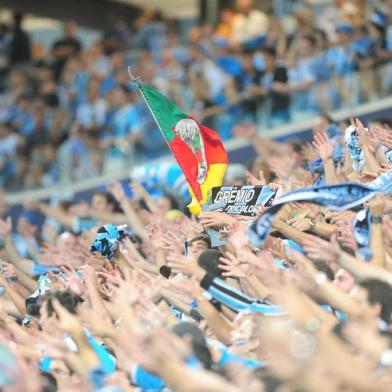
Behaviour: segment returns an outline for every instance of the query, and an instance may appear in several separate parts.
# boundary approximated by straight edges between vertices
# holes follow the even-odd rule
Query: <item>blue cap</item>
[[[36,226],[39,225],[40,221],[40,217],[39,213],[31,211],[26,211],[19,217],[26,220],[31,224]]]

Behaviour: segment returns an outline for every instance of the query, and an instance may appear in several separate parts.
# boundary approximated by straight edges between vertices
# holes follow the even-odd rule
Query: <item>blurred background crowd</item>
[[[226,1],[218,14],[217,23],[195,23],[180,29],[176,21],[166,18],[159,11],[145,10],[132,23],[121,16],[113,16],[110,30],[103,31],[100,38],[92,44],[84,44],[75,21],[69,20],[64,23],[62,36],[47,48],[33,41],[25,29],[23,13],[15,12],[11,21],[0,25],[0,186],[12,191],[64,183],[115,172],[135,162],[156,158],[168,153],[167,147],[139,94],[129,81],[128,66],[147,83],[157,87],[184,110],[220,133],[223,140],[242,136],[243,124],[254,124],[266,134],[280,125],[310,117],[320,113],[371,101],[390,94],[392,86],[392,31],[390,23],[392,16],[392,2],[387,0],[378,2],[352,1],[329,1],[321,10],[312,6],[313,2],[293,1],[274,2],[274,7],[262,11],[256,8],[251,0]],[[277,4],[290,9],[290,23],[283,23]]]

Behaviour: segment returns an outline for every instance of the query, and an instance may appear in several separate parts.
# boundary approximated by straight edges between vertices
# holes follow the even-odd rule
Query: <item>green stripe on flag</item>
[[[176,134],[171,130],[179,120],[189,117],[184,113],[164,95],[154,88],[140,83],[139,88],[146,103],[165,138],[170,145]]]

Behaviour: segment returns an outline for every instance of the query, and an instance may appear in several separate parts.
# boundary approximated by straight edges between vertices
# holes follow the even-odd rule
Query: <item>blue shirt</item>
[[[19,255],[23,258],[32,258],[33,256],[34,255],[30,254],[29,248],[28,243],[29,245],[29,241],[24,237],[18,233],[13,233],[12,236],[13,242],[16,249]],[[40,249],[38,243],[34,237],[31,237],[31,241],[30,242],[35,251],[38,253]]]
[[[113,130],[114,136],[120,137],[129,135],[139,129],[140,125],[140,119],[139,115],[137,111],[133,105],[126,105],[118,110],[114,115],[113,120]]]
[[[235,354],[229,352],[227,348],[223,350],[221,350],[222,354],[222,355],[217,364],[220,367],[233,363],[239,363],[243,365],[247,368],[249,369],[253,369],[258,368],[262,366],[262,364],[260,361],[245,357]]]
[[[31,134],[33,132],[35,125],[33,117],[30,113],[20,110],[17,106],[16,109],[14,113],[13,112],[13,117],[12,122],[17,126],[19,130],[22,135],[27,136]]]
[[[315,62],[317,58],[313,57],[308,58],[300,59],[297,63],[295,67],[288,70],[288,75],[290,84],[297,85],[307,82],[311,83],[317,80],[316,76],[314,72],[315,68]],[[314,109],[315,102],[317,102],[312,96],[310,87],[301,91],[297,91],[293,93],[292,106],[297,110],[309,110]]]
[[[337,46],[331,48],[327,50],[326,55],[326,61],[338,76],[341,76],[353,72],[356,66],[355,62],[351,56],[349,49],[341,46]]]
[[[155,375],[149,372],[138,365],[135,365],[132,374],[132,379],[133,383],[139,387],[144,391],[150,391],[148,392],[157,391],[161,391],[165,387],[165,383],[162,379]],[[193,356],[185,361],[186,365],[191,368],[197,369],[201,369],[202,367],[198,359]]]

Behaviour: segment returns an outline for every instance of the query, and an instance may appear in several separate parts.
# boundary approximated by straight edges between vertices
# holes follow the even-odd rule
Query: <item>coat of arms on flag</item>
[[[198,125],[195,120],[189,118],[187,119],[183,119],[177,122],[174,128],[174,131],[188,146],[192,150],[198,161],[198,173],[197,180],[199,184],[203,184],[205,182],[207,174],[207,164],[206,157],[203,140],[200,133],[200,129]]]

